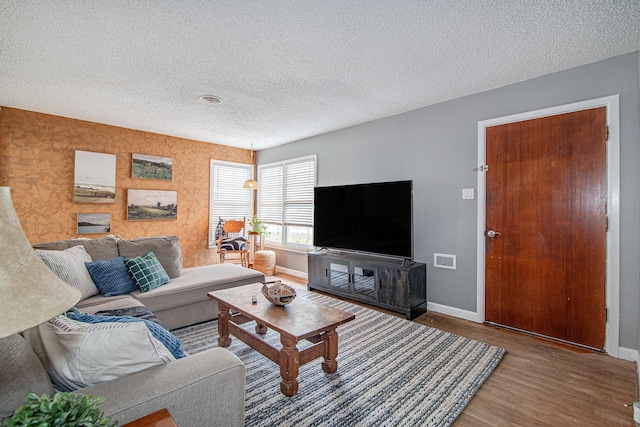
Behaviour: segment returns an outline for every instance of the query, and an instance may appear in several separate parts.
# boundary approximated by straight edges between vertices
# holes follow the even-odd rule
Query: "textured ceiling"
[[[640,0],[400,0],[252,1],[244,0],[106,1],[0,0],[0,105],[244,148],[262,149],[501,86],[640,49]],[[224,101],[214,106],[198,100],[201,95],[216,95]]]

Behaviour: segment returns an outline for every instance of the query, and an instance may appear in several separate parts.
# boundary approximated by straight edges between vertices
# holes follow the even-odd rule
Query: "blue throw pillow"
[[[167,274],[154,253],[152,251],[132,259],[124,259],[124,262],[129,272],[139,288],[141,292],[147,292],[169,282],[170,280]]]
[[[108,322],[121,323],[140,322],[144,322],[147,327],[153,336],[165,346],[172,354],[177,359],[187,357],[183,350],[181,341],[170,332],[162,326],[148,320],[127,316],[108,316],[94,315],[72,312],[67,312],[66,316],[73,320],[92,324]]]
[[[102,295],[109,297],[129,293],[138,289],[137,285],[131,276],[124,262],[124,257],[118,257],[111,260],[103,261],[85,262],[85,265],[94,283]]]

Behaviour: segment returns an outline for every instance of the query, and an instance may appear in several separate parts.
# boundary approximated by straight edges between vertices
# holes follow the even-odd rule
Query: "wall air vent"
[[[434,267],[449,269],[456,269],[456,255],[438,253],[434,253]]]

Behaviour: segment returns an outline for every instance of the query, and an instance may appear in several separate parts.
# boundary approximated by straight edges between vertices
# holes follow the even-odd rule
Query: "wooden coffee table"
[[[217,302],[219,311],[218,319],[219,345],[227,348],[231,342],[230,333],[280,366],[282,380],[280,387],[283,394],[287,396],[293,396],[298,390],[297,378],[300,366],[322,356],[324,360],[321,365],[324,372],[331,373],[337,371],[338,337],[336,327],[356,318],[354,314],[310,301],[298,296],[286,306],[274,306],[261,293],[262,283],[257,283],[208,293],[209,297]],[[256,321],[255,334],[265,334],[268,327],[279,333],[282,346],[279,350],[256,335],[239,326],[250,321]],[[304,339],[314,344],[300,352],[297,348],[297,343]],[[258,295],[258,303],[252,303],[252,295]]]
[[[144,417],[131,422],[124,425],[121,427],[176,427],[176,425],[168,410],[165,408]]]

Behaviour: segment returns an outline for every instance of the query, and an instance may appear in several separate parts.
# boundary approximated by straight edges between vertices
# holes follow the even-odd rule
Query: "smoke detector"
[[[204,95],[199,97],[200,101],[210,104],[218,104],[222,103],[222,99],[216,96],[212,95]]]

